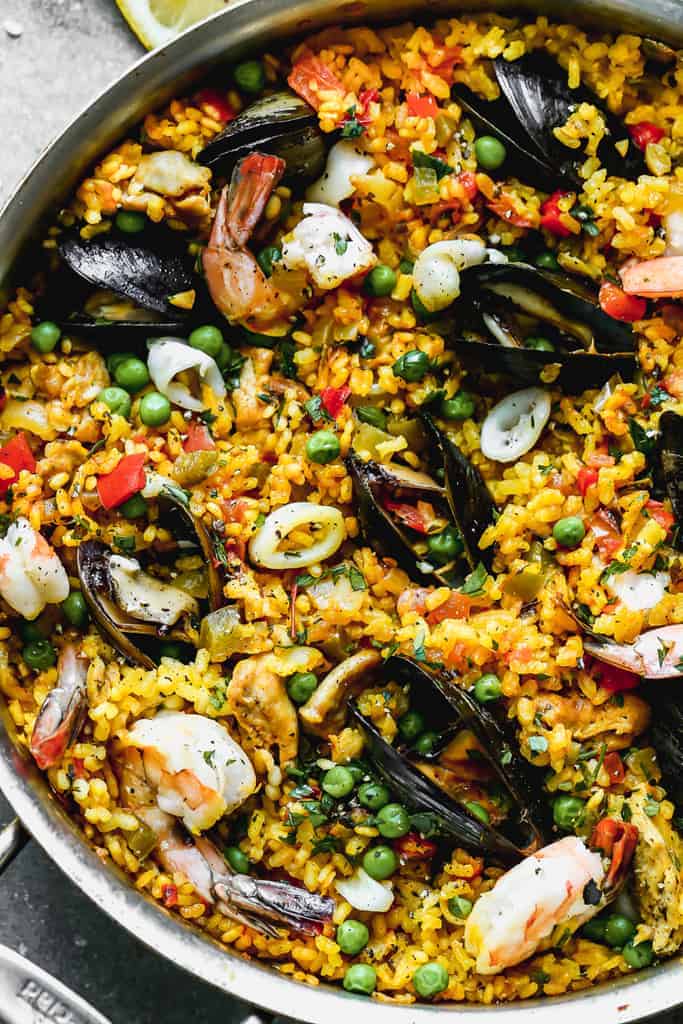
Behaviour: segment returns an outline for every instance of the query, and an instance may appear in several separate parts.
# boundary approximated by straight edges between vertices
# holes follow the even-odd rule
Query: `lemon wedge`
[[[167,43],[184,30],[212,14],[225,8],[229,4],[229,0],[116,0],[118,7],[132,30],[147,49],[153,49]]]

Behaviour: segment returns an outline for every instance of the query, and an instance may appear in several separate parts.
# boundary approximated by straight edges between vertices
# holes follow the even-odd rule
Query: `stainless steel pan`
[[[406,0],[371,0],[341,4],[323,0],[239,0],[227,10],[178,38],[174,43],[145,57],[89,106],[39,158],[0,215],[0,282],[9,277],[22,254],[46,215],[99,154],[145,113],[217,64],[230,64],[243,54],[271,47],[280,39],[340,21],[398,20],[421,11],[424,18],[471,9],[524,9],[620,31],[648,34],[683,48],[683,0],[480,0],[421,2]],[[315,987],[296,984],[272,968],[232,956],[205,936],[184,925],[133,889],[125,876],[112,866],[105,866],[83,840],[33,764],[16,749],[10,718],[0,701],[0,787],[28,831],[60,867],[98,906],[148,945],[189,972],[225,991],[267,1009],[308,1021],[328,1024],[352,1015],[375,1024],[427,1024],[451,1011],[445,1006],[397,1007],[352,996],[325,984]],[[560,998],[495,1007],[458,1007],[457,1013],[472,1019],[473,1024],[530,1024],[553,1018],[553,1024],[575,1024],[578,1017],[602,1023],[634,1021],[683,1002],[683,966],[675,959],[636,976]],[[14,822],[0,838],[0,870],[23,842],[23,829]],[[73,1021],[98,1021],[85,1015],[82,1004],[73,1003]],[[15,975],[18,986],[27,984],[26,963]],[[0,1019],[9,1002],[9,987],[0,1007]],[[50,988],[44,976],[34,981]]]

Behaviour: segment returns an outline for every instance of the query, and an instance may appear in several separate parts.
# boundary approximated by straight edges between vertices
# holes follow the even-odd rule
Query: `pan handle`
[[[38,1020],[63,1021],[72,1024],[113,1024],[110,1020],[102,1015],[83,999],[36,965],[4,946],[0,945],[0,1019],[8,1024],[34,1024]]]
[[[21,850],[28,840],[29,836],[18,818],[16,818],[0,830],[0,874],[7,868],[14,858]]]

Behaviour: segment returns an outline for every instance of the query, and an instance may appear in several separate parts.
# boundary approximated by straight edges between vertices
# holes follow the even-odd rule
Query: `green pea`
[[[592,208],[586,205],[580,204],[575,204],[570,211],[572,216],[582,222],[590,220],[594,217],[594,212]]]
[[[232,846],[225,849],[225,856],[232,869],[240,874],[247,874],[249,871],[250,863],[246,854],[238,846]]]
[[[448,904],[448,909],[453,916],[459,919],[467,919],[473,908],[473,904],[471,900],[461,896],[454,896],[449,899]]]
[[[635,944],[631,940],[622,948],[622,955],[627,964],[636,969],[641,969],[650,966],[654,960],[654,954],[651,942],[647,941]]]
[[[339,765],[328,770],[323,777],[321,781],[321,786],[324,792],[336,799],[340,799],[351,793],[354,787],[354,778],[352,773],[344,766]]]
[[[627,942],[631,941],[636,932],[636,928],[632,921],[624,915],[618,914],[611,914],[607,919],[605,925],[605,940],[612,948],[622,948]]]
[[[42,671],[51,667],[56,663],[57,657],[56,651],[52,644],[46,639],[40,639],[27,644],[22,651],[22,656],[25,662],[29,667],[38,671]]]
[[[553,820],[558,827],[566,831],[573,831],[582,819],[585,805],[583,800],[577,797],[569,796],[559,796],[553,802]]]
[[[343,986],[346,991],[358,994],[370,995],[375,989],[377,980],[376,971],[371,965],[361,963],[357,963],[352,965],[347,969],[343,979]]]
[[[135,393],[141,390],[148,384],[150,379],[148,369],[145,363],[137,357],[132,357],[126,359],[118,364],[114,371],[114,378],[117,384],[130,393]]]
[[[385,430],[387,425],[387,414],[380,408],[373,406],[361,406],[355,409],[357,418],[362,422],[375,427],[381,430]]]
[[[183,662],[185,653],[183,644],[175,642],[164,642],[159,645],[159,656],[169,658]]]
[[[557,543],[564,547],[571,548],[577,547],[581,542],[585,535],[585,527],[581,518],[577,516],[562,517],[553,527],[553,536]]]
[[[607,920],[605,917],[595,917],[584,924],[581,930],[584,937],[589,940],[597,943],[604,944],[606,940],[605,935]]]
[[[378,264],[369,272],[364,281],[364,289],[369,295],[377,297],[388,296],[393,290],[397,281],[397,276],[395,271],[388,266],[382,264]]]
[[[19,626],[20,637],[25,645],[29,645],[36,641],[41,641],[45,639],[45,634],[36,621],[22,620]]]
[[[410,742],[416,739],[423,731],[425,727],[425,722],[424,717],[419,711],[409,711],[399,718],[397,723],[399,732],[406,740]]]
[[[466,391],[459,390],[452,398],[443,400],[440,407],[440,413],[443,419],[454,421],[460,421],[471,418],[474,414],[475,410],[475,404],[474,397]]]
[[[506,256],[509,262],[526,262],[526,257],[524,251],[519,246],[511,245],[509,246],[499,246],[500,251]]]
[[[358,784],[367,775],[367,771],[362,765],[349,762],[345,766],[352,775],[354,780],[354,785]]]
[[[212,325],[205,325],[197,328],[190,333],[188,340],[190,346],[210,356],[211,358],[216,359],[220,353],[225,340],[220,330],[216,327]]]
[[[310,672],[297,672],[290,677],[287,683],[287,690],[290,697],[293,702],[298,705],[304,705],[315,691],[318,685],[318,680],[314,673]]]
[[[39,353],[43,354],[48,353],[53,351],[61,337],[61,330],[56,323],[49,321],[43,321],[34,327],[31,332],[31,341],[33,346]]]
[[[89,616],[87,604],[81,592],[77,590],[72,590],[61,605],[63,614],[70,624],[79,629],[84,629],[89,620]]]
[[[430,360],[426,353],[418,349],[413,349],[397,359],[392,368],[394,375],[408,382],[418,382],[422,380],[430,368]]]
[[[250,60],[239,63],[234,70],[234,79],[238,88],[250,95],[255,95],[259,93],[264,89],[266,81],[264,67],[262,62],[258,60]]]
[[[395,803],[389,803],[382,808],[376,815],[376,824],[379,832],[383,837],[392,839],[401,837],[407,834],[410,830],[411,826],[410,817],[406,809],[399,804]]]
[[[557,272],[561,269],[556,257],[552,251],[543,251],[536,256],[535,265],[539,268]]]
[[[122,232],[128,234],[137,234],[143,231],[147,224],[147,219],[146,215],[140,212],[121,210],[116,214],[115,221],[116,227]]]
[[[146,501],[142,494],[137,493],[119,506],[117,510],[127,519],[136,519],[146,515],[148,506]]]
[[[258,263],[266,277],[271,277],[273,270],[273,263],[279,261],[282,256],[281,250],[276,245],[269,245],[260,250],[256,257]]]
[[[366,851],[363,858],[362,865],[367,874],[372,878],[376,880],[384,880],[390,877],[397,870],[398,864],[398,859],[395,853],[391,847],[384,845],[378,845],[373,847]]]
[[[233,366],[233,361],[235,356],[235,352],[227,343],[223,342],[220,347],[218,353],[215,357],[215,361],[221,373],[225,373],[229,367]]]
[[[503,164],[506,158],[507,154],[506,148],[500,140],[493,136],[484,135],[479,137],[474,144],[474,149],[478,164],[486,170],[496,170]]]
[[[449,983],[449,976],[447,970],[442,964],[433,961],[424,964],[417,968],[412,978],[413,985],[418,995],[424,998],[430,998],[445,990]]]
[[[390,799],[390,793],[387,787],[380,783],[369,782],[361,785],[358,791],[358,798],[361,805],[373,811],[378,811],[388,803]]]
[[[418,737],[414,744],[414,750],[419,753],[423,754],[427,754],[431,753],[438,739],[438,733],[431,731],[426,731]]]
[[[158,427],[164,425],[169,420],[171,413],[171,404],[168,398],[155,390],[144,395],[140,401],[139,410],[140,418],[143,424],[152,427]]]
[[[127,352],[123,353],[111,353],[106,359],[106,363],[108,371],[111,376],[114,376],[116,370],[119,365],[130,358],[136,358],[134,352]]]
[[[414,267],[414,261],[406,257],[404,257],[399,264],[399,269],[401,273],[408,274],[412,274]]]
[[[318,464],[328,464],[339,456],[340,450],[339,440],[333,432],[329,430],[320,430],[313,434],[306,442],[306,454],[309,460]]]
[[[467,801],[463,804],[470,812],[473,816],[483,823],[487,825],[490,821],[490,817],[488,812],[481,804],[476,801]]]
[[[486,703],[490,701],[497,700],[502,695],[502,687],[498,676],[493,673],[486,673],[475,682],[473,690],[475,698],[481,703]]]
[[[462,553],[464,546],[460,533],[456,528],[449,526],[439,533],[430,535],[427,540],[428,558],[431,562],[435,562],[439,565],[445,565]]]
[[[131,399],[129,393],[122,388],[114,386],[110,386],[101,390],[97,396],[97,400],[104,403],[112,413],[122,416],[126,418],[130,415],[131,409]]]
[[[336,935],[336,941],[341,950],[344,954],[354,956],[361,952],[367,944],[369,940],[369,931],[366,925],[359,921],[352,919],[347,919],[337,928]]]
[[[541,336],[530,336],[525,339],[524,344],[526,348],[542,351],[552,352],[555,351],[555,345],[548,339]]]

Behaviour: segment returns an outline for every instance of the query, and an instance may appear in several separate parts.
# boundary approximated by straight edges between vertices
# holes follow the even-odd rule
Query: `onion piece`
[[[480,442],[482,452],[488,458],[494,461],[505,463],[513,462],[532,449],[537,442],[550,416],[551,406],[550,392],[538,387],[531,387],[510,394],[491,409],[482,426]]]
[[[623,573],[610,577],[606,588],[623,603],[629,610],[638,611],[648,611],[657,605],[664,597],[671,580],[669,573],[665,572],[638,572],[634,570],[628,570]]]
[[[343,516],[339,510],[330,506],[304,502],[293,502],[271,512],[249,542],[249,552],[251,559],[256,565],[275,570],[296,569],[310,566],[326,559],[336,552],[343,542],[346,534]],[[312,524],[320,529],[322,536],[309,547],[300,551],[279,551],[278,547],[293,529]]]
[[[157,390],[179,407],[197,412],[204,411],[205,405],[201,400],[193,396],[187,386],[173,380],[180,373],[187,370],[195,370],[201,382],[207,384],[217,397],[222,399],[226,394],[226,387],[219,369],[214,359],[198,349],[193,348],[181,339],[173,337],[163,337],[148,342],[148,367],[151,378]]]
[[[387,912],[393,903],[394,896],[391,883],[377,881],[371,878],[362,867],[358,867],[351,877],[336,880],[335,887],[340,894],[355,910],[371,912]]]
[[[481,241],[470,239],[455,239],[432,243],[418,256],[413,269],[413,284],[418,297],[429,312],[435,312],[445,309],[460,295],[460,271],[485,261],[487,252],[486,248]]]
[[[374,158],[361,151],[351,139],[342,139],[330,148],[325,170],[321,177],[310,186],[305,194],[307,202],[328,204],[338,206],[340,202],[352,195],[355,190],[350,180],[351,176],[366,174],[375,164]]]

